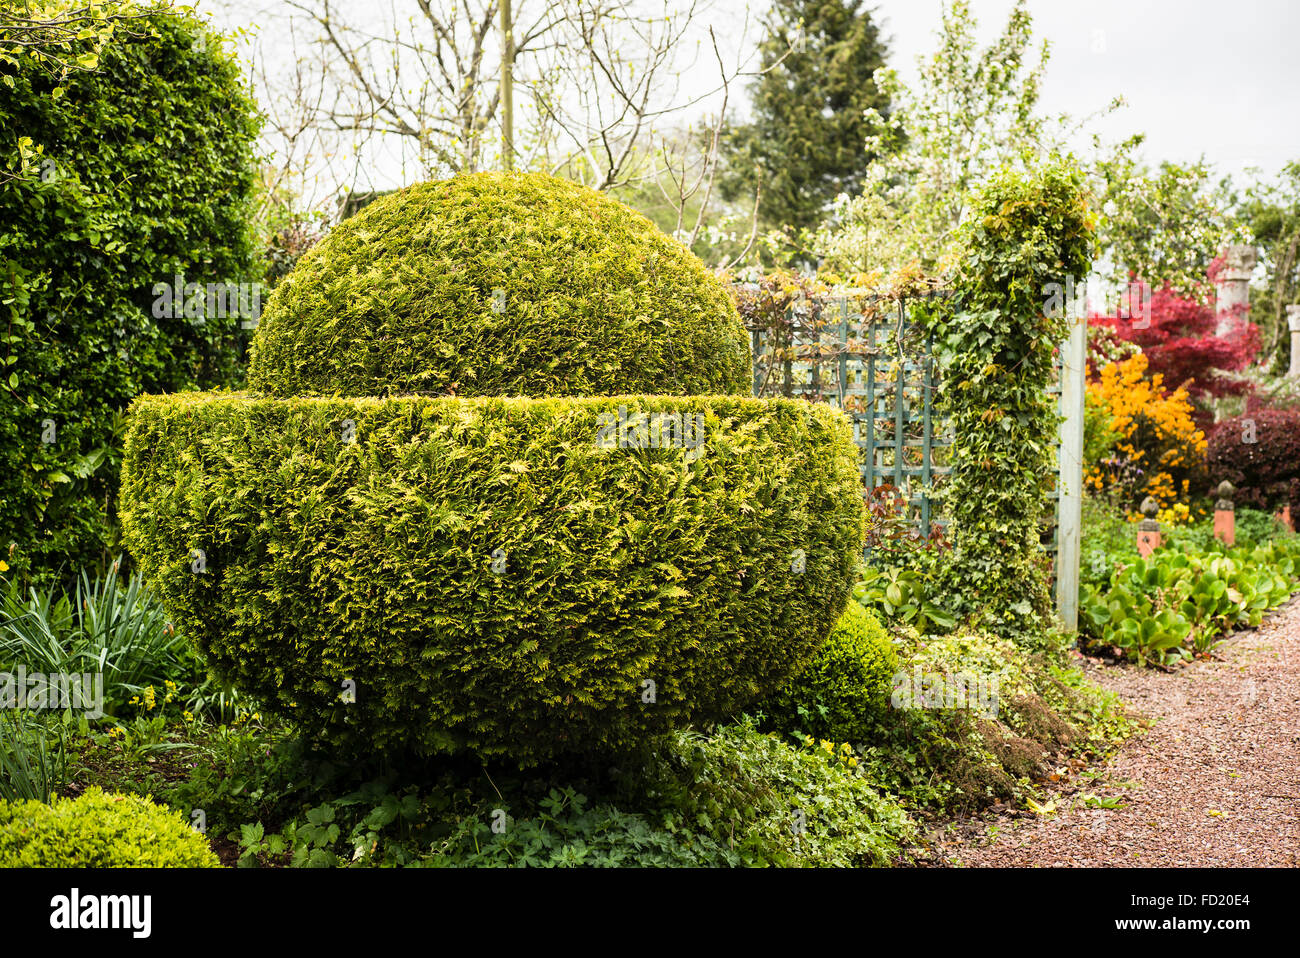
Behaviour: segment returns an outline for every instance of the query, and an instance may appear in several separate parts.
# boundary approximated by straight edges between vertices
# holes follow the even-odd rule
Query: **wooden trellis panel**
[[[797,397],[827,402],[845,411],[852,418],[854,439],[863,452],[860,468],[866,490],[889,483],[906,497],[911,525],[922,537],[945,525],[942,502],[954,434],[951,423],[936,412],[935,400],[943,372],[933,354],[933,343],[911,314],[921,301],[951,295],[945,290],[907,298],[887,298],[849,293],[821,299],[819,311],[799,302],[791,307],[792,331],[788,342],[770,342],[763,332],[752,332],[755,395]],[[1058,549],[1062,502],[1060,476],[1049,494],[1051,504],[1041,540],[1044,551],[1055,558],[1060,586]],[[1080,429],[1080,410],[1068,411],[1062,402],[1061,359],[1071,345],[1079,352],[1078,344],[1068,339],[1056,356],[1054,381],[1048,391],[1057,398],[1063,417]],[[1066,396],[1077,405],[1082,405],[1082,357],[1075,356],[1074,383]],[[1073,624],[1073,601],[1058,593],[1058,607],[1069,625]],[[1073,503],[1068,520],[1077,540],[1077,507]],[[1077,567],[1077,548],[1070,544],[1069,564]],[[798,320],[800,311],[817,319]],[[1060,463],[1059,436],[1054,448]],[[1064,581],[1078,583],[1068,572]]]
[[[947,296],[944,290],[910,298],[888,299],[876,296],[837,295],[821,300],[818,320],[795,321],[790,343],[771,343],[763,333],[753,332],[755,395],[797,397],[826,402],[845,411],[852,420],[855,441],[863,451],[860,467],[867,490],[889,483],[905,496],[914,528],[923,536],[944,524],[941,505],[943,478],[949,473],[948,452],[953,440],[951,425],[936,413],[935,402],[940,373],[932,353],[932,342],[909,313],[917,301]],[[791,312],[814,311],[797,302]]]

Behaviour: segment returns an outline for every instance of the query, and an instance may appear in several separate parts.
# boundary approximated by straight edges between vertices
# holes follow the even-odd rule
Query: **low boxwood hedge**
[[[749,394],[752,381],[749,341],[727,288],[693,255],[640,214],[612,198],[575,183],[542,174],[484,172],[418,184],[382,197],[337,227],[302,257],[269,299],[250,352],[249,388],[268,395],[482,395]]]
[[[0,868],[31,867],[117,868],[126,867],[219,867],[220,862],[201,833],[189,826],[177,812],[135,795],[106,793],[94,786],[76,799],[60,798],[47,805],[36,800],[11,803],[0,801]]]
[[[270,399],[244,394],[184,394],[138,399],[131,410],[121,502],[124,534],[143,572],[218,671],[315,732],[363,741],[368,749],[432,752],[466,749],[527,764],[572,751],[627,748],[672,727],[724,717],[778,690],[819,646],[845,607],[865,530],[857,453],[846,417],[823,404],[733,397]],[[674,430],[645,428],[685,417],[685,443]]]

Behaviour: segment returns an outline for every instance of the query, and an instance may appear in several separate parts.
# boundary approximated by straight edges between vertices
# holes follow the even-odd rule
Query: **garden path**
[[[1295,598],[1254,630],[1238,634],[1217,648],[1215,660],[1200,661],[1172,673],[1084,661],[1091,678],[1119,695],[1134,716],[1153,723],[1147,732],[1131,738],[1093,780],[1069,772],[1043,806],[1055,805],[1047,814],[998,808],[937,839],[933,851],[936,861],[953,866],[1300,866],[1300,598]]]

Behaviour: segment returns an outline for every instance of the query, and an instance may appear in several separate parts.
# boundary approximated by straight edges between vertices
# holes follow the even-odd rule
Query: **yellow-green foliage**
[[[267,399],[243,394],[139,398],[131,410],[120,504],[125,537],[145,576],[219,671],[312,729],[354,732],[371,749],[470,750],[528,763],[565,751],[629,747],[672,727],[730,715],[778,689],[820,645],[846,604],[865,529],[857,454],[846,417],[823,404],[730,397]],[[703,417],[699,448],[597,448],[600,421],[622,407],[630,420],[639,412]],[[195,573],[193,550],[204,550],[207,571]],[[356,684],[355,703],[339,701],[348,680]]]
[[[249,388],[270,395],[481,395],[750,394],[752,377],[749,343],[729,293],[696,257],[632,209],[596,191],[547,175],[492,172],[419,184],[380,199],[343,223],[303,257],[270,298],[250,352]]]
[[[105,793],[93,787],[76,799],[61,798],[48,805],[35,800],[15,803],[0,802],[0,868],[27,867],[219,867],[219,861],[202,834],[190,827],[177,812],[135,795]]]
[[[897,669],[897,657],[889,635],[875,617],[855,601],[851,601],[833,628],[828,638],[801,673],[762,708],[772,721],[783,729],[843,740],[860,740],[863,734],[889,705],[893,676]]]
[[[218,671],[317,735],[373,750],[468,751],[530,764],[562,753],[631,748],[675,726],[724,717],[774,692],[820,646],[846,600],[865,527],[856,449],[844,414],[800,401],[749,400],[750,356],[743,328],[728,293],[697,259],[639,215],[593,191],[545,176],[492,173],[415,186],[373,204],[304,256],[270,301],[254,344],[249,380],[254,394],[148,396],[132,406],[120,503],[125,539],[146,576]],[[646,433],[643,415],[677,423],[665,443]]]

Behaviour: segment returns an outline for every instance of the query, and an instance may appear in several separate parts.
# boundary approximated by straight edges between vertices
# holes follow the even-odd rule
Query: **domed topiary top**
[[[611,198],[571,182],[539,174],[478,173],[420,184],[382,198],[340,225],[302,258],[269,299],[250,353],[249,387],[270,396],[430,394],[483,395],[750,394],[751,373],[749,343],[726,288],[688,250],[659,231],[648,219]]]

